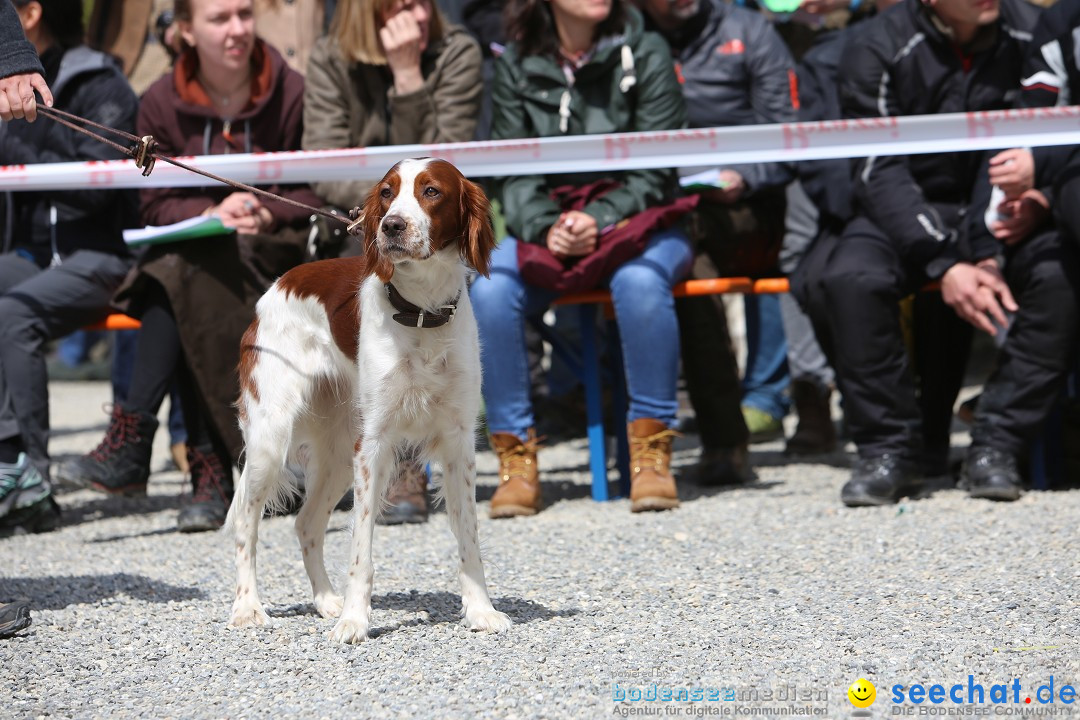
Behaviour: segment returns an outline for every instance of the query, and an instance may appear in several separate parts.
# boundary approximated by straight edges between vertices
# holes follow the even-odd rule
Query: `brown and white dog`
[[[331,636],[337,642],[360,642],[367,637],[371,616],[373,524],[391,480],[399,473],[427,460],[441,463],[447,516],[459,547],[464,625],[475,630],[504,631],[512,622],[490,603],[478,543],[475,501],[475,424],[480,406],[481,373],[477,329],[466,286],[467,265],[486,275],[494,240],[488,201],[482,190],[444,160],[418,159],[401,161],[372,189],[363,208],[363,257],[320,261],[297,267],[280,278],[258,302],[256,318],[244,336],[241,347],[239,416],[246,444],[246,463],[227,519],[236,540],[237,587],[229,626],[263,625],[268,622],[256,588],[255,560],[258,524],[265,505],[279,502],[293,490],[287,464],[307,445],[306,500],[294,523],[319,614],[339,618]],[[324,566],[323,543],[330,512],[355,478],[354,528],[345,598],[335,595]]]

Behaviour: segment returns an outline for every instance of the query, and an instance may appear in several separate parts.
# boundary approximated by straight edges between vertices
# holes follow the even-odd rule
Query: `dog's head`
[[[454,165],[442,159],[422,158],[404,160],[395,165],[370,192],[363,208],[363,240],[368,267],[385,282],[390,281],[395,264],[403,261],[427,259],[440,250],[457,243],[463,261],[484,275],[488,275],[489,261],[495,242],[488,199],[480,187],[463,176]]]

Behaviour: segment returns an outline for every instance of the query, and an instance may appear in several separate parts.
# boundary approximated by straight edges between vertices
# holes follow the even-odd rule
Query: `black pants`
[[[66,257],[59,266],[43,269],[18,254],[10,253],[0,255],[0,439],[19,437],[29,458],[45,477],[49,477],[48,439],[50,430],[45,347],[48,340],[65,335],[108,314],[110,296],[125,277],[131,263],[129,259],[106,253],[84,250]]]
[[[815,247],[803,268],[806,282],[803,300],[837,375],[852,435],[863,458],[892,452],[911,459],[939,462],[948,448],[948,428],[966,360],[972,329],[943,304],[938,293],[918,292],[927,280],[919,266],[905,262],[884,232],[863,217],[851,222],[841,239],[831,238]],[[1068,368],[1077,325],[1076,262],[1053,231],[1031,239],[1011,251],[1006,262],[1006,277],[1020,306],[994,374],[985,386],[972,439],[975,444],[990,444],[1015,454],[1021,451],[1043,422]],[[899,301],[916,293],[914,319],[915,373],[910,366],[900,322]]]
[[[742,446],[750,437],[741,410],[743,392],[721,295],[677,298],[676,307],[680,328],[682,367],[689,397],[694,409],[703,447],[708,451]],[[752,200],[727,206],[702,204],[687,223],[696,255],[691,275],[693,279],[748,275],[756,277],[777,275],[777,257],[784,234],[785,195],[782,189],[757,194]]]
[[[164,288],[156,280],[148,279],[136,351],[135,365],[126,405],[128,410],[156,414],[175,377],[177,381],[189,447],[211,447],[219,455],[224,467],[229,468],[232,463],[226,444],[210,426],[207,406],[187,365],[173,311]]]

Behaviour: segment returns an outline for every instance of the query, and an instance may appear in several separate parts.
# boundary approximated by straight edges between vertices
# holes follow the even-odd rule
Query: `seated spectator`
[[[161,403],[175,373],[179,373],[193,495],[177,518],[180,531],[212,530],[223,523],[232,494],[232,471],[243,447],[233,408],[239,392],[236,370],[241,336],[254,317],[254,304],[277,276],[304,259],[309,211],[223,186],[142,190],[142,218],[147,225],[165,225],[200,215],[215,215],[236,233],[150,247],[116,296],[127,312],[142,318],[134,374],[126,403],[115,403],[110,427],[101,445],[70,469],[96,489],[117,494],[145,494],[149,470],[151,439],[158,423],[153,412]],[[175,18],[184,47],[171,73],[155,82],[144,96],[137,123],[138,135],[154,135],[162,154],[197,155],[296,150],[301,146],[303,78],[286,66],[279,53],[255,37],[252,0],[239,0],[224,10],[212,0],[178,0]],[[306,187],[272,187],[266,189],[307,204],[318,204],[318,198]]]
[[[51,495],[48,443],[50,422],[44,345],[49,341],[107,316],[111,297],[132,264],[122,237],[122,227],[135,220],[135,197],[133,192],[95,189],[6,193],[3,248],[0,258],[0,524],[0,533],[44,531],[56,526],[60,512]],[[38,52],[46,80],[56,95],[56,108],[133,133],[138,101],[114,60],[83,45],[80,0],[22,0],[15,3],[26,36]],[[15,122],[0,125],[0,165],[119,159],[123,154],[88,136],[47,119],[33,123]]]
[[[140,98],[153,82],[169,71],[175,57],[175,46],[167,42],[167,32],[171,32],[173,0],[91,0],[88,4],[92,5],[88,19],[87,42],[91,47],[114,56],[120,61],[132,87]]]
[[[288,65],[303,76],[306,72],[306,67],[315,44],[326,32],[333,14],[335,0],[256,0],[256,34],[280,52]]]
[[[989,183],[978,183],[983,154],[945,153],[855,160],[853,166],[855,213],[840,239],[817,243],[804,262],[808,308],[836,371],[859,460],[840,495],[848,506],[889,504],[920,490],[925,476],[947,457],[949,420],[966,356],[961,333],[942,316],[936,326],[928,326],[916,315],[917,365],[945,367],[953,376],[939,388],[923,386],[917,396],[899,322],[899,301],[932,280],[941,279],[943,299],[960,318],[998,338],[1007,329],[999,370],[984,389],[1001,411],[995,418],[1000,435],[1028,436],[1045,402],[1041,396],[1063,372],[1065,345],[1077,322],[1075,293],[1062,264],[1060,241],[1054,233],[1040,235],[1011,250],[976,240],[969,224],[975,210],[988,204]],[[1004,109],[1020,81],[1021,61],[1039,10],[1017,0],[972,5],[963,0],[905,1],[865,23],[847,43],[840,64],[840,97],[845,116],[854,118]],[[969,457],[966,472],[973,496],[1015,500],[1021,490],[1013,459],[1007,453]],[[919,293],[919,302],[937,302],[935,294]]]
[[[629,394],[628,432],[631,449],[631,511],[668,509],[678,506],[676,486],[670,470],[671,443],[676,421],[679,330],[670,289],[687,274],[692,258],[691,245],[681,229],[642,226],[629,245],[615,241],[612,227],[628,219],[632,228],[646,209],[670,201],[674,190],[674,174],[663,170],[639,170],[610,174],[526,175],[502,179],[500,193],[509,233],[493,254],[491,278],[478,278],[470,289],[480,331],[487,422],[500,464],[500,484],[491,502],[490,515],[496,518],[536,514],[542,503],[536,456],[538,444],[530,395],[524,333],[526,318],[541,315],[559,294],[565,266],[569,273],[592,271],[596,281],[611,288]],[[515,0],[508,8],[508,47],[496,61],[492,137],[498,139],[683,128],[687,116],[668,48],[659,36],[644,31],[640,12],[620,0],[582,4],[573,0]],[[544,274],[548,259],[554,264],[557,279]]]
[[[474,40],[461,28],[447,24],[438,8],[429,0],[340,0],[328,35],[317,42],[311,54],[306,78],[303,149],[328,149],[388,145],[472,141],[480,109],[481,85],[481,54]],[[402,474],[408,480],[392,487],[379,522],[386,524],[425,522],[428,514],[425,473],[415,468]],[[314,189],[325,201],[345,211],[360,204],[374,182],[369,181],[314,183]],[[340,228],[321,226],[319,256],[355,255],[360,253],[359,244],[343,245],[348,236]]]
[[[986,247],[982,254],[997,252],[1003,261],[1005,278],[1016,291],[1020,311],[1010,326],[992,375],[974,406],[970,446],[965,460],[962,482],[972,496],[1013,500],[1021,489],[1017,459],[1024,457],[1059,395],[1066,373],[1073,368],[1077,337],[1077,291],[1080,262],[1077,243],[1080,226],[1080,163],[1075,146],[1004,150],[991,157],[982,179],[996,190],[988,199],[989,211],[979,208],[971,214],[971,245]],[[1076,55],[1076,30],[1080,25],[1080,0],[1061,0],[1039,17],[1023,67],[1019,106],[1044,107],[1071,103],[1076,88],[1080,88],[1080,68]],[[1018,386],[1024,389],[1020,399],[1010,388]]]
[[[795,119],[793,75],[795,64],[777,32],[760,14],[717,0],[699,0],[677,4],[662,0],[637,0],[646,13],[647,26],[657,29],[669,42],[681,79],[691,128],[789,122]],[[763,298],[763,308],[747,297],[749,358],[744,398],[728,333],[721,297],[684,298],[678,303],[683,349],[683,368],[702,439],[702,457],[690,474],[699,484],[740,483],[751,477],[746,443],[752,435],[777,431],[786,412],[786,400],[778,400],[786,385],[784,356],[771,363],[756,350],[769,354],[772,343],[757,344],[767,325],[780,334],[780,356],[784,347],[776,297]],[[791,177],[789,170],[780,163],[758,163],[710,169],[716,171],[723,188],[703,190],[701,202],[694,212],[691,236],[703,258],[696,263],[695,276],[776,274],[776,259],[784,231],[784,188]],[[699,172],[703,168],[686,168],[683,173]],[[776,310],[775,324],[767,322]]]
[[[831,399],[835,385],[835,375],[822,350],[810,320],[795,297],[800,275],[796,269],[820,233],[841,233],[852,212],[850,162],[844,159],[799,162],[797,166],[797,180],[788,186],[786,230],[779,258],[780,270],[792,279],[792,292],[780,297],[788,349],[788,365],[792,378],[791,395],[799,421],[796,431],[787,441],[784,454],[796,456],[816,455],[832,452],[837,444],[831,413]],[[850,16],[843,27],[817,33],[812,47],[802,55],[797,67],[800,123],[841,119],[841,111],[837,85],[838,65],[846,39],[859,32],[856,24],[873,12],[882,12],[899,0],[876,0],[872,3],[859,3],[860,14]],[[822,11],[837,0],[804,0],[801,8]]]

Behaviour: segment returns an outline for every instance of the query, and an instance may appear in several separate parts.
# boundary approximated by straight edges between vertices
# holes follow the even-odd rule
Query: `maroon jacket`
[[[279,53],[267,44],[257,40],[253,58],[257,72],[253,75],[251,101],[231,121],[228,135],[233,141],[226,140],[226,124],[218,115],[207,95],[195,79],[198,61],[193,50],[181,56],[172,71],[153,84],[143,96],[137,120],[137,135],[153,135],[163,155],[200,155],[299,150],[301,146],[304,84],[302,76],[288,67]],[[197,216],[236,190],[228,186],[216,184],[208,187],[150,189],[141,191],[142,219],[148,225],[165,225]],[[310,212],[284,203],[263,201],[280,225],[295,226],[307,223]],[[318,207],[322,201],[306,186],[259,186],[272,192]]]
[[[116,295],[116,305],[128,313],[141,314],[148,277],[165,289],[175,317],[185,356],[213,430],[225,443],[235,461],[243,445],[235,415],[235,402],[239,395],[237,367],[241,337],[254,317],[255,303],[274,279],[304,260],[309,212],[280,202],[263,201],[277,222],[268,232],[250,235],[234,234],[149,247]],[[192,155],[301,149],[303,78],[286,66],[277,51],[259,42],[252,60],[255,68],[251,101],[230,124],[231,144],[223,134],[224,124],[195,78],[195,53],[184,54],[171,74],[160,79],[144,94],[137,121],[139,135],[152,134],[165,154]],[[141,191],[143,222],[161,226],[196,216],[234,191],[231,187],[210,182],[205,187],[152,189]],[[307,186],[268,186],[268,190],[317,207],[322,203]]]

